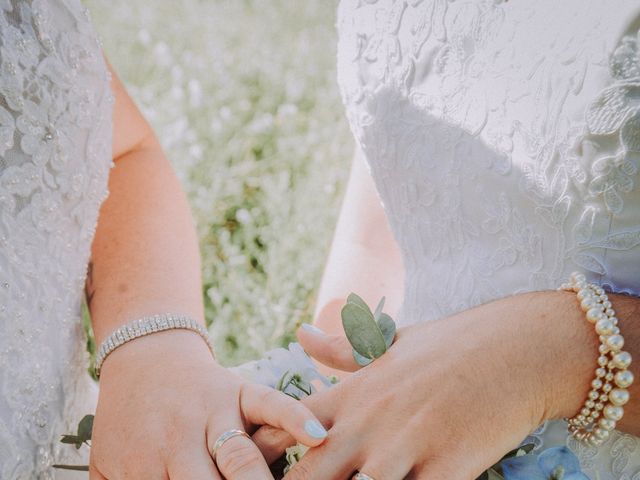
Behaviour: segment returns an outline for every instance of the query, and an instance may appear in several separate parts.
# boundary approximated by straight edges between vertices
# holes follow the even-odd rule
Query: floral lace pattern
[[[59,436],[86,411],[81,404],[90,398],[92,385],[87,373],[80,310],[87,265],[99,207],[107,194],[107,180],[111,162],[111,93],[107,69],[86,12],[78,0],[0,0],[0,479],[57,479],[51,463],[63,461],[58,445]]]
[[[605,0],[513,2],[498,0],[342,0],[338,15],[338,77],[351,128],[367,160],[404,258],[406,272],[404,305],[400,321],[406,323],[439,318],[509,294],[557,287],[574,270],[584,271],[589,279],[612,290],[640,294],[640,191],[637,178],[640,155],[640,32],[636,31],[640,8],[633,0],[617,2],[615,12]],[[640,480],[640,439],[619,433],[598,450],[569,443],[579,456],[587,474],[604,480]],[[540,446],[567,442],[565,426],[557,422],[543,426],[532,436]]]

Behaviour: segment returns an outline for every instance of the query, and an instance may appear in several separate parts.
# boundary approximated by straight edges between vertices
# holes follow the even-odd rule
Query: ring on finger
[[[353,476],[352,480],[375,480],[374,478],[364,473],[360,472],[358,472]]]
[[[223,444],[232,438],[239,436],[243,436],[250,439],[250,437],[245,431],[238,429],[231,429],[221,434],[216,441],[210,453],[213,460],[215,463],[217,453],[219,449],[223,446]]]

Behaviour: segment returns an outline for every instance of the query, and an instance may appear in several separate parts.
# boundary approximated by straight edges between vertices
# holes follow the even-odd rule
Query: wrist
[[[105,360],[101,370],[100,379],[101,383],[109,381],[114,378],[122,378],[125,372],[134,378],[140,375],[146,375],[151,371],[161,372],[166,366],[176,366],[182,368],[210,364],[217,365],[205,341],[196,332],[180,329],[173,329],[155,333],[137,338],[118,347]]]
[[[548,344],[540,350],[546,352],[542,361],[541,371],[543,380],[544,404],[543,420],[559,419],[572,417],[581,409],[589,391],[596,367],[596,360],[600,354],[598,350],[599,340],[592,324],[588,322],[575,294],[571,292],[561,291],[537,292],[539,304],[538,310],[542,328],[540,339],[541,345]]]

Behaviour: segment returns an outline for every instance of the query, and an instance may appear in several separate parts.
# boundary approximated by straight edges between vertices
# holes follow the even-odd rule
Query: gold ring
[[[374,478],[364,473],[360,472],[358,472],[353,476],[352,480],[375,480]]]
[[[250,437],[245,431],[238,429],[231,429],[221,434],[216,441],[210,453],[213,460],[215,463],[217,451],[222,447],[224,443],[234,437],[239,436],[243,436],[250,439]]]

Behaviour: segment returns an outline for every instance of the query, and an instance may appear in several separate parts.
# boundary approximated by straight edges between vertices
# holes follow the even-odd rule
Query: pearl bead
[[[595,405],[595,402],[593,400],[589,400],[585,402],[585,406],[589,409],[593,409]]]
[[[591,415],[594,419],[594,420],[600,417],[600,411],[593,411]]]
[[[611,391],[612,387],[613,386],[609,383],[605,383],[603,387],[602,388],[605,393],[607,393]]]
[[[581,414],[587,417],[590,415],[591,411],[590,409],[585,407],[581,410]]]
[[[613,323],[607,318],[602,319],[598,320],[595,326],[596,331],[598,334],[607,336],[612,334],[615,327]]]
[[[598,378],[601,378],[605,377],[606,373],[606,370],[603,368],[599,368],[597,369],[596,369],[595,373]]]
[[[581,414],[580,414],[575,417],[576,419],[579,423],[583,423],[585,421],[585,417]]]
[[[618,352],[623,348],[624,344],[624,338],[620,335],[612,335],[606,339],[606,344],[610,347],[612,351],[617,353]]]
[[[612,330],[612,332],[615,336],[616,335],[620,334],[620,328],[616,326],[614,326]]]
[[[604,298],[602,304],[605,309],[610,309],[612,308],[612,304],[608,299],[604,300]]]
[[[608,319],[601,308],[594,307],[592,308],[591,308],[587,311],[586,316],[587,320],[591,322],[591,323],[595,323],[601,320]]]
[[[602,380],[598,378],[597,378],[592,381],[591,385],[593,389],[598,390],[601,388],[602,388],[603,384]]]
[[[591,291],[587,288],[583,288],[578,291],[576,295],[579,301],[582,301],[583,299],[592,295]]]
[[[604,355],[610,351],[609,347],[605,344],[600,344],[599,347],[599,353]]]
[[[598,425],[602,428],[610,431],[616,428],[616,422],[613,420],[607,418],[603,418],[599,420]]]
[[[632,359],[631,355],[627,351],[622,351],[613,356],[613,362],[617,368],[624,369],[628,368],[631,363]]]
[[[600,411],[604,408],[604,404],[600,402],[599,402],[595,404],[595,409],[596,411]]]
[[[598,399],[599,395],[597,391],[593,390],[591,390],[588,395],[588,397],[590,400],[594,400]]]
[[[613,309],[609,308],[607,308],[606,310],[605,308],[605,313],[608,317],[613,318],[615,318],[615,312]],[[617,323],[617,318],[616,321],[615,323]]]
[[[597,363],[602,367],[603,367],[607,366],[609,362],[609,358],[606,356],[601,356],[597,359]]]
[[[596,427],[593,431],[594,434],[598,439],[603,440],[607,440],[609,437],[610,433],[608,430],[598,427]]]
[[[586,279],[585,275],[579,272],[572,272],[571,277],[570,277],[572,282],[576,283],[580,282],[584,282],[587,280]]]
[[[629,400],[630,396],[628,390],[624,389],[614,389],[609,393],[609,398],[612,404],[616,406],[622,406],[626,404]]]
[[[592,295],[585,297],[581,302],[581,307],[583,311],[587,312],[591,309],[596,305],[596,302]]]
[[[608,381],[612,381],[614,378],[614,374],[612,372],[608,372],[605,377],[605,380]]]
[[[627,388],[634,382],[634,377],[632,373],[628,370],[624,370],[618,372],[615,376],[615,382],[618,387],[623,388]]]
[[[604,413],[605,417],[615,421],[619,421],[623,416],[624,415],[624,411],[623,407],[611,405],[607,405],[604,410]]]

